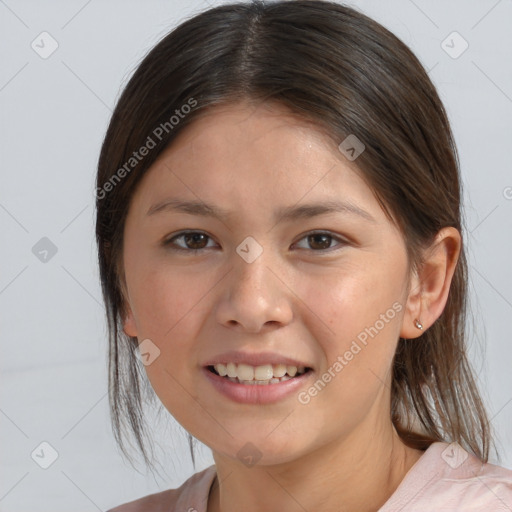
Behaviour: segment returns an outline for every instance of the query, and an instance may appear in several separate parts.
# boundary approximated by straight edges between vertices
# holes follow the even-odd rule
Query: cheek
[[[168,399],[180,401],[178,396],[183,396],[183,390],[178,383],[187,383],[194,370],[200,355],[198,345],[193,342],[201,337],[201,328],[208,313],[208,294],[219,280],[205,272],[191,272],[184,269],[169,268],[164,265],[147,264],[137,269],[133,268],[131,274],[134,278],[130,291],[133,311],[140,341],[148,339],[158,347],[159,355],[155,362],[145,368],[152,385],[162,400],[167,404]]]
[[[145,370],[152,387],[159,398],[177,421],[188,426],[200,422],[202,411],[200,407],[194,409],[198,399],[191,378],[196,369],[197,359],[196,348],[193,342],[200,334],[201,316],[205,314],[203,299],[210,287],[208,277],[192,279],[187,273],[156,266],[147,266],[139,275],[138,281],[133,283],[134,311],[140,340],[148,338],[158,347],[159,355],[150,365],[145,366]]]
[[[403,268],[398,261],[396,265],[371,262],[347,266],[342,269],[332,269],[321,276],[317,276],[313,279],[298,279],[296,283],[301,283],[300,295],[307,298],[307,304],[311,309],[313,313],[323,320],[324,325],[330,328],[330,335],[338,339],[344,339],[355,336],[366,328],[378,322],[378,327],[381,327],[381,315],[385,316],[386,326],[397,323],[397,309],[403,308],[403,286],[405,275]]]
[[[366,269],[353,267],[348,273],[331,273],[331,278],[313,282],[302,292],[326,325],[320,325],[314,314],[309,314],[310,323],[308,328],[320,346],[325,359],[319,369],[316,381],[300,395],[299,401],[306,409],[315,411],[305,419],[304,428],[314,430],[320,417],[329,435],[336,436],[341,428],[347,432],[357,427],[379,399],[388,393],[390,374],[401,322],[401,283],[398,274],[388,273],[384,280],[377,269],[371,272]]]
[[[386,381],[391,365],[399,335],[404,306],[403,286],[405,271],[400,258],[396,258],[396,263],[375,261],[369,264],[355,264],[341,271],[332,271],[320,279],[308,281],[307,287],[299,293],[307,298],[314,315],[309,314],[310,321],[309,330],[313,332],[325,355],[325,364],[320,373],[326,373],[329,369],[338,376],[332,380],[344,381],[343,395],[360,396],[365,385],[380,379]],[[322,318],[321,324],[315,318]]]
[[[210,287],[208,275],[204,275],[199,279],[190,275],[185,271],[180,272],[163,266],[147,264],[144,269],[134,270],[132,275],[136,277],[130,290],[132,307],[140,335],[153,339],[160,344],[166,344],[167,340],[180,330],[182,324],[187,323],[198,314],[201,309],[201,302]]]

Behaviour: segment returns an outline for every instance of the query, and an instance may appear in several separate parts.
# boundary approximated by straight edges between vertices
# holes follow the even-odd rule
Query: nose
[[[222,290],[216,309],[217,322],[231,328],[235,327],[246,332],[256,333],[269,328],[276,328],[290,323],[293,317],[292,300],[293,294],[283,281],[282,274],[266,255],[266,250],[254,261],[249,263],[235,253],[233,257],[233,268],[223,281]]]

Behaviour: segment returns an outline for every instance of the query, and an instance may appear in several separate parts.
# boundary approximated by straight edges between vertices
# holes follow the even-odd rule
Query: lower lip
[[[219,392],[236,402],[250,404],[268,404],[277,402],[298,391],[313,374],[312,369],[303,374],[282,382],[264,385],[249,385],[233,382],[212,372],[207,367],[203,367],[203,372],[207,378]]]

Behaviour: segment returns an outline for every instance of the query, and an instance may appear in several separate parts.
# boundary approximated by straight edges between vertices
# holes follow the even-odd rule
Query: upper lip
[[[242,364],[247,364],[253,366],[259,366],[267,364],[271,364],[275,365],[282,364],[289,366],[312,368],[309,364],[286,356],[271,352],[250,353],[246,353],[238,351],[229,351],[221,354],[205,362],[203,366],[212,366],[216,364],[225,364],[229,363]]]

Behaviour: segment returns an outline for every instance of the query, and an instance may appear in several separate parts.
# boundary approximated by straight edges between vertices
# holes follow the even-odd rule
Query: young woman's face
[[[407,257],[403,238],[397,228],[388,220],[372,192],[354,170],[354,165],[325,137],[313,127],[289,115],[283,107],[236,105],[218,108],[191,124],[157,160],[136,190],[125,225],[123,256],[129,312],[124,325],[125,333],[138,337],[150,382],[164,405],[186,430],[218,453],[230,457],[261,456],[260,465],[290,461],[335,441],[366,439],[390,424],[389,404],[392,360],[401,331],[408,285]],[[244,380],[280,378],[263,385],[233,382],[210,371],[214,364],[230,365],[224,370]],[[281,379],[288,366],[304,366],[310,370],[287,380]]]

